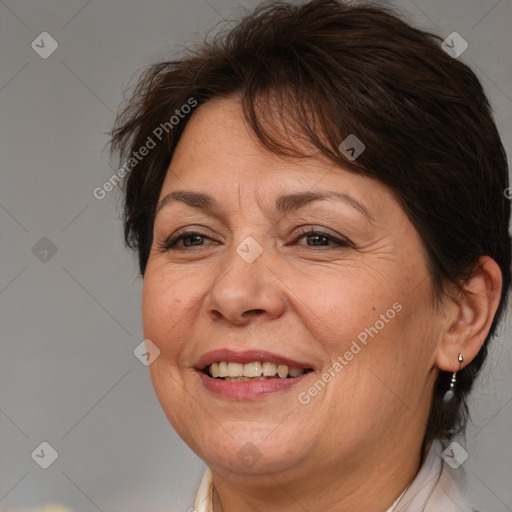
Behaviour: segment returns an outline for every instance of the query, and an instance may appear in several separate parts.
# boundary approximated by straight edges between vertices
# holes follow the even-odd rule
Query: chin
[[[297,466],[312,443],[306,441],[299,430],[292,431],[284,430],[277,436],[274,425],[241,421],[218,425],[206,435],[198,439],[190,439],[190,436],[182,436],[190,448],[211,468],[215,467],[239,474],[264,474],[281,472]]]

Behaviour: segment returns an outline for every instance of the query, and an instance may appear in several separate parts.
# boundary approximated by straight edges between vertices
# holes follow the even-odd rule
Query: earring
[[[443,397],[443,401],[446,402],[450,402],[454,397],[454,389],[456,381],[456,373],[458,372],[454,372],[452,376],[449,389],[446,392]],[[460,371],[464,358],[462,354],[459,354],[458,358],[459,364],[459,371]]]

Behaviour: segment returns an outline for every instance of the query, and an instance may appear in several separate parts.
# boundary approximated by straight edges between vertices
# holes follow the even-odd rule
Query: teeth
[[[302,368],[291,368],[288,370],[290,377],[297,377],[303,374],[304,373],[304,369]]]
[[[229,362],[227,368],[229,378],[230,377],[239,377],[243,376],[244,366],[243,364],[234,362]]]
[[[277,365],[273,363],[268,362],[264,362],[263,365],[263,376],[267,376],[272,377],[277,373]]]
[[[260,377],[262,374],[262,366],[260,362],[254,362],[252,363],[248,363],[244,365],[243,372],[243,376],[246,377]]]
[[[265,380],[265,378],[263,377],[257,377],[251,378],[253,377],[247,377],[244,376],[240,377],[227,377],[224,379],[222,380],[231,381],[246,381],[261,380]]]
[[[228,377],[228,364],[225,362],[220,362],[219,361],[218,366],[219,377]]]
[[[257,361],[244,364],[233,362],[214,362],[208,368],[210,375],[215,378],[223,378],[230,381],[261,380],[278,376],[280,378],[294,378],[304,374],[305,369],[301,368],[290,367],[282,364],[278,365],[270,362],[259,362]]]
[[[279,365],[277,369],[277,372],[280,378],[286,378],[288,375],[288,366],[286,365]]]

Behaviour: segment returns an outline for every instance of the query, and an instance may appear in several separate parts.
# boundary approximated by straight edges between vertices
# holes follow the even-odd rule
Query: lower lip
[[[298,377],[284,379],[276,378],[263,380],[243,381],[227,381],[210,377],[203,372],[197,371],[205,387],[214,394],[222,397],[242,400],[246,400],[260,398],[271,394],[289,389],[302,381],[313,371],[306,373]]]

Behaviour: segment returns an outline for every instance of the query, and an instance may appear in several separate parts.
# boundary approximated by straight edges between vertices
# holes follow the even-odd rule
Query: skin
[[[245,124],[238,97],[213,100],[195,110],[179,142],[161,190],[160,199],[176,189],[209,193],[222,207],[218,216],[175,200],[159,211],[155,220],[153,244],[144,279],[142,305],[144,335],[160,348],[161,354],[150,367],[151,378],[161,406],[176,432],[212,470],[215,489],[214,512],[275,511],[386,511],[417,473],[433,388],[439,370],[458,371],[458,353],[463,353],[465,366],[476,355],[489,330],[499,299],[502,276],[496,263],[486,256],[467,287],[468,295],[443,302],[441,309],[433,306],[431,285],[420,237],[391,192],[379,181],[347,171],[304,145],[308,158],[281,158],[263,148]],[[316,370],[292,389],[254,400],[238,401],[212,395],[203,385],[194,367],[201,355],[211,350],[226,347],[234,350],[263,349],[308,362]],[[347,351],[360,332],[371,326],[397,302],[403,307],[307,405],[299,402],[298,395],[312,386]],[[313,202],[284,216],[271,214],[277,196],[290,192],[333,190],[350,195],[367,209],[371,218],[347,203],[329,199]],[[250,235],[264,250],[256,260],[248,264],[235,250]],[[182,229],[201,232],[203,237],[178,241],[174,250],[158,249],[171,235]],[[297,234],[301,226],[310,226],[351,244],[341,247],[331,240]],[[237,454],[249,442],[256,447],[257,462],[249,467]],[[199,243],[189,248],[183,243]]]

